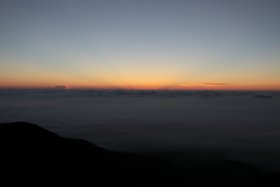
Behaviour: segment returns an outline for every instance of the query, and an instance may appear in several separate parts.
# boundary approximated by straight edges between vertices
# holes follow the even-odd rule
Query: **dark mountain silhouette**
[[[262,171],[251,165],[230,160],[222,159],[200,159],[196,158],[179,160],[170,160],[165,157],[149,155],[139,155],[109,151],[83,140],[63,138],[38,126],[29,123],[21,122],[6,124],[0,124],[0,149],[1,179],[10,179],[15,182],[20,177],[29,182],[38,179],[45,182],[51,182],[57,180],[72,184],[77,183],[79,184],[88,183],[99,186],[107,185],[144,186],[155,186],[168,184],[174,186],[220,185],[233,186],[240,184],[245,184],[249,185],[258,184],[267,184],[275,182],[279,176],[278,174],[270,174]]]
[[[273,97],[271,95],[259,94],[253,96],[256,98],[265,99],[270,99]]]

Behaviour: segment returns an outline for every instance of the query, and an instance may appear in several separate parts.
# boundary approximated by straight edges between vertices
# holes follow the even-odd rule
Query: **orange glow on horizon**
[[[73,84],[69,83],[70,84],[64,84],[60,82],[57,82],[57,84],[49,83],[35,83],[31,84],[15,83],[0,83],[0,89],[5,89],[9,88],[16,89],[36,89],[53,88],[58,85],[63,85],[67,87],[65,88],[72,89],[129,89],[138,90],[136,89],[143,90],[157,90],[161,89],[176,90],[273,90],[280,91],[280,86],[278,85],[234,85],[204,84],[181,84],[175,85],[153,84],[147,84],[129,85],[125,84],[113,85],[103,85],[99,84],[95,85],[87,84],[81,84],[77,83]]]

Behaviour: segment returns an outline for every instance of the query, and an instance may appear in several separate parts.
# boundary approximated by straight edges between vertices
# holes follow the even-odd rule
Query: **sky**
[[[64,85],[70,88],[118,88],[141,89],[272,89],[280,90],[280,1],[276,0],[90,0],[0,0],[0,88],[34,88],[53,87],[57,85]]]

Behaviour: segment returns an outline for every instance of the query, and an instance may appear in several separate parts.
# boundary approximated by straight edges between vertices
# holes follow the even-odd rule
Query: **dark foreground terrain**
[[[63,138],[36,125],[22,122],[6,124],[0,124],[0,147],[1,153],[0,157],[1,181],[9,179],[12,182],[33,182],[39,179],[41,182],[37,184],[51,183],[58,180],[66,184],[73,183],[81,185],[86,183],[95,186],[103,186],[107,185],[116,186],[122,185],[131,186],[158,186],[162,185],[177,186],[207,186],[214,185],[229,186],[244,185],[253,186],[257,185],[266,186],[273,186],[278,182],[279,184],[280,175],[276,173],[271,173],[263,171],[249,164],[224,159],[212,158],[206,159],[192,158],[176,160],[160,155],[139,155],[109,151],[83,140]]]

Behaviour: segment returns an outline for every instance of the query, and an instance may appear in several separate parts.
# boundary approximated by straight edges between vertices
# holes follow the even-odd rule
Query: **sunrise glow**
[[[64,85],[70,88],[112,88],[135,89],[191,89],[232,90],[239,89],[280,90],[280,68],[279,13],[271,3],[260,3],[253,6],[240,3],[230,4],[220,2],[212,3],[206,1],[202,3],[191,1],[166,2],[158,3],[140,1],[131,3],[124,1],[108,3],[94,1],[90,3],[61,2],[61,6],[51,3],[38,3],[34,1],[30,5],[19,3],[13,6],[3,4],[1,11],[1,17],[6,18],[2,21],[3,27],[0,36],[1,41],[0,72],[0,88],[51,88],[57,85]]]

